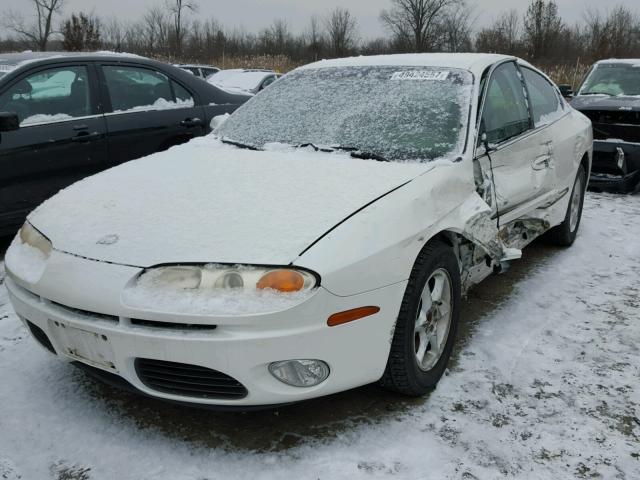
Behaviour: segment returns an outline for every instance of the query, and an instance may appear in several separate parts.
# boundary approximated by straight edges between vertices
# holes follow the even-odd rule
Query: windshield
[[[579,93],[581,95],[590,95],[601,94],[615,96],[621,95],[626,96],[640,95],[640,59],[637,64],[629,63],[607,63],[597,65],[586,80]]]
[[[312,144],[319,147],[344,147],[369,152],[389,160],[428,160],[443,157],[459,156],[464,149],[472,87],[472,75],[465,70],[421,67],[369,66],[297,70],[285,76],[238,109],[220,128],[218,135],[224,139],[259,148],[274,142],[296,145]]]

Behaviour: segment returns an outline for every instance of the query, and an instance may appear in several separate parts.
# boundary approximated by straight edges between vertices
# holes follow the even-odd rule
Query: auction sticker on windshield
[[[449,75],[449,71],[421,70],[409,70],[407,71],[402,71],[394,72],[391,78],[393,80],[438,80],[442,81],[447,79]]]

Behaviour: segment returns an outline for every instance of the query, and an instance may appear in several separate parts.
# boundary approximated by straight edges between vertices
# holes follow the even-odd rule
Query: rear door
[[[70,63],[30,70],[8,85],[0,94],[0,111],[16,112],[21,123],[19,130],[0,133],[0,229],[10,224],[15,225],[21,223],[28,212],[43,201],[65,187],[84,177],[97,172],[107,167],[106,121],[98,110],[96,90],[96,76],[92,66],[85,63]]]
[[[196,106],[196,95],[184,86],[164,73],[149,67],[136,65],[103,63],[100,67],[100,72],[108,135],[109,152],[113,162],[120,163],[145,156],[185,142],[195,137],[206,133],[204,112],[201,106]]]
[[[496,205],[493,206],[506,221],[516,218],[543,202],[546,196],[554,188],[553,176],[547,166],[549,162],[549,139],[534,128],[524,83],[515,62],[506,62],[497,67],[491,75],[481,117],[481,132],[486,133],[491,150],[491,163],[486,155],[480,158],[483,171],[491,173],[495,186]]]
[[[558,90],[551,82],[538,72],[523,65],[521,69],[529,92],[534,124],[544,142],[548,147],[549,158],[546,165],[540,165],[539,168],[546,166],[549,174],[553,179],[556,191],[563,190],[562,186],[572,186],[575,179],[575,148],[576,144],[575,129],[569,115],[571,111]]]

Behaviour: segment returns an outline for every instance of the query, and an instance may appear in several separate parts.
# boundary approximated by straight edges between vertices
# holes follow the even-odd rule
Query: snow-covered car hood
[[[121,264],[144,267],[167,263],[207,262],[286,265],[295,260],[300,253],[328,230],[365,205],[432,168],[429,164],[388,163],[352,158],[346,153],[326,153],[291,148],[262,151],[249,151],[223,144],[211,137],[194,139],[189,144],[122,165],[76,183],[45,202],[29,216],[29,221],[51,240],[55,249],[87,258]]]

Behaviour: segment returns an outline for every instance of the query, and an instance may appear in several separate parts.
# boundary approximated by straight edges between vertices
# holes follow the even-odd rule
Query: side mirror
[[[0,112],[0,132],[6,132],[18,130],[20,127],[20,123],[19,118],[17,114],[13,112]]]
[[[569,99],[573,98],[574,94],[572,86],[567,84],[563,84],[558,86],[559,89],[561,94],[565,99]]]

